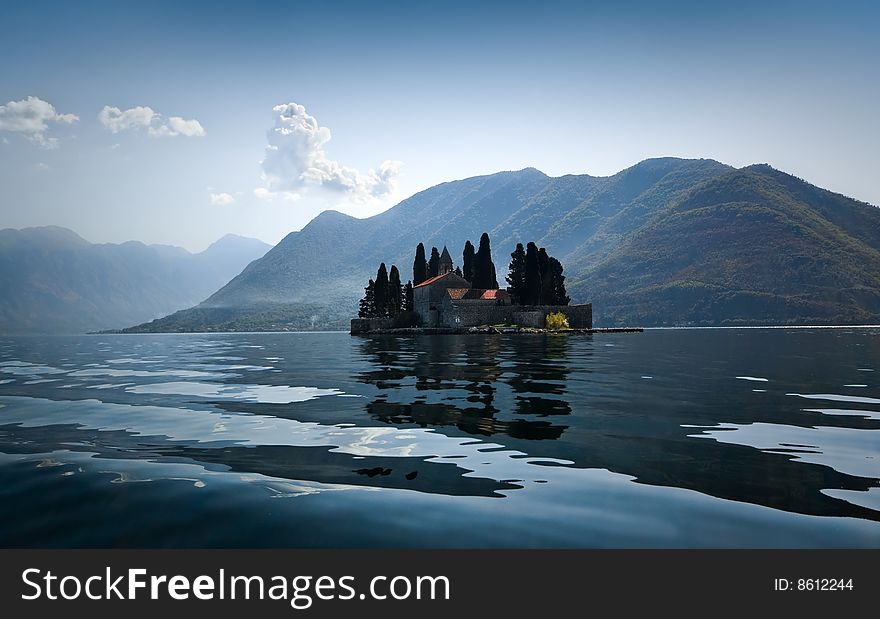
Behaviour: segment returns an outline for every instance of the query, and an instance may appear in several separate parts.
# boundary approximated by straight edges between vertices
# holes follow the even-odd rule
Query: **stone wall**
[[[500,305],[482,300],[461,300],[453,301],[446,299],[443,304],[438,325],[446,327],[465,327],[498,324],[512,324],[531,327],[545,328],[547,314],[557,312],[565,314],[571,328],[592,328],[592,304],[561,306],[532,306]]]
[[[430,286],[425,286],[423,287],[417,287],[413,289],[414,303],[413,310],[419,315],[424,326],[435,326],[431,321],[429,314],[431,307]]]
[[[521,326],[535,327],[542,328],[546,327],[546,316],[551,313],[561,313],[567,316],[570,328],[587,329],[592,328],[592,304],[557,306],[550,305],[536,306],[510,306],[511,311],[509,322]]]
[[[516,311],[515,309],[512,313],[512,323],[519,326],[542,328],[546,326],[546,313],[538,310],[524,311]]]
[[[509,322],[511,305],[499,305],[494,301],[476,299],[451,301],[447,296],[442,305],[440,315],[440,326],[449,327],[465,327],[498,324]]]
[[[584,328],[588,329],[592,328],[592,304],[584,304],[582,305],[556,306],[540,306],[533,308],[544,312],[545,318],[547,313],[559,312],[565,314],[571,328]]]

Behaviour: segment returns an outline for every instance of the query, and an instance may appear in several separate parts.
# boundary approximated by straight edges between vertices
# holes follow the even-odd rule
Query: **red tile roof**
[[[444,273],[428,279],[413,287],[416,288],[424,286],[429,285],[447,276],[453,275],[458,279],[462,281],[466,281],[455,273],[453,270],[448,272]]]
[[[508,300],[510,297],[506,290],[486,289],[447,288],[446,293],[452,300],[488,300],[492,301],[499,300]]]
[[[480,298],[485,299],[497,300],[500,299],[505,300],[510,298],[509,294],[506,290],[496,289],[492,289],[484,291]]]
[[[414,286],[414,288],[416,288],[424,286],[429,285],[440,279],[446,275],[448,275],[445,273],[428,279]]]
[[[466,288],[449,288],[445,291],[452,299],[457,300],[464,298],[466,296],[470,289]]]

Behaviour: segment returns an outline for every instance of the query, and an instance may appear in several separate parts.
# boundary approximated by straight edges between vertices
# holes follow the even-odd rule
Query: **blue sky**
[[[738,166],[764,161],[829,189],[880,205],[880,154],[878,4],[869,2],[605,3],[539,2],[426,3],[414,2],[191,2],[35,3],[6,1],[0,5],[0,228],[53,224],[68,226],[94,242],[142,241],[175,244],[197,251],[229,231],[275,242],[328,207],[366,217],[422,189],[450,179],[533,166],[553,175],[570,173],[611,174],[651,156],[709,157]]]

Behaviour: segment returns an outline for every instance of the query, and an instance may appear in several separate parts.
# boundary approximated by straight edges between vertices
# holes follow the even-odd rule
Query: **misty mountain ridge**
[[[819,188],[763,163],[738,169],[710,159],[659,158],[646,160],[612,176],[568,175],[553,178],[531,167],[443,183],[417,193],[387,211],[362,220],[334,211],[323,211],[301,230],[292,233],[198,306],[133,330],[141,331],[344,328],[378,263],[396,264],[409,280],[415,245],[448,247],[459,265],[464,242],[489,232],[500,283],[516,242],[534,241],[563,262],[572,303],[593,302],[596,326],[635,325],[710,325],[880,322],[880,208]]]
[[[117,244],[91,244],[71,230],[55,226],[0,230],[0,333],[73,333],[118,328],[162,316],[203,300],[271,247],[261,241],[234,235],[225,236],[201,252],[194,254],[182,248],[168,245],[147,245],[136,240]]]

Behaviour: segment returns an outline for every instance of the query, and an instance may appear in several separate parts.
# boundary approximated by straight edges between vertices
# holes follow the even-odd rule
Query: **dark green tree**
[[[374,300],[374,296],[375,284],[373,279],[370,279],[368,284],[365,288],[365,295],[360,301],[358,315],[361,318],[371,318],[376,317],[376,310]]]
[[[436,277],[439,273],[439,267],[440,255],[436,247],[432,247],[430,259],[428,263],[428,278]]]
[[[534,242],[529,242],[526,247],[525,264],[525,293],[522,303],[525,305],[535,305],[540,304],[540,299],[542,287],[542,283],[539,254],[539,251]]]
[[[404,311],[411,312],[414,310],[414,300],[413,285],[411,281],[408,281],[404,288]]]
[[[465,244],[463,251],[463,268],[461,274],[465,279],[473,284],[473,268],[475,256],[475,249],[471,242],[468,240]]]
[[[388,316],[396,316],[401,312],[404,304],[404,294],[399,275],[399,271],[395,265],[392,265],[389,273],[388,304]]]
[[[382,262],[378,270],[374,288],[374,303],[377,317],[383,317],[388,316],[389,296],[389,280],[385,264]]]
[[[491,253],[490,242],[488,234],[484,232],[481,236],[480,240],[479,247],[474,257],[473,270],[473,280],[469,280],[474,288],[481,289],[497,289],[498,287],[495,268],[491,258]]]
[[[460,267],[457,266],[454,270],[454,272],[457,276],[462,277],[463,277],[463,275]]]
[[[560,261],[554,257],[550,257],[548,266],[549,276],[552,281],[552,298],[550,303],[554,305],[569,305],[571,299],[567,294],[564,283],[565,277],[563,274],[563,267]]]
[[[539,267],[541,275],[541,286],[538,304],[543,305],[553,304],[554,284],[550,270],[550,258],[544,247],[539,248],[538,257]]]
[[[524,249],[522,243],[517,243],[515,251],[511,253],[511,260],[506,278],[508,285],[507,289],[511,296],[513,304],[523,304],[523,300],[526,293],[525,280],[525,268],[526,254]]]
[[[424,244],[419,243],[416,249],[416,253],[413,265],[413,284],[416,285],[420,284],[428,278],[428,267],[426,259]]]

